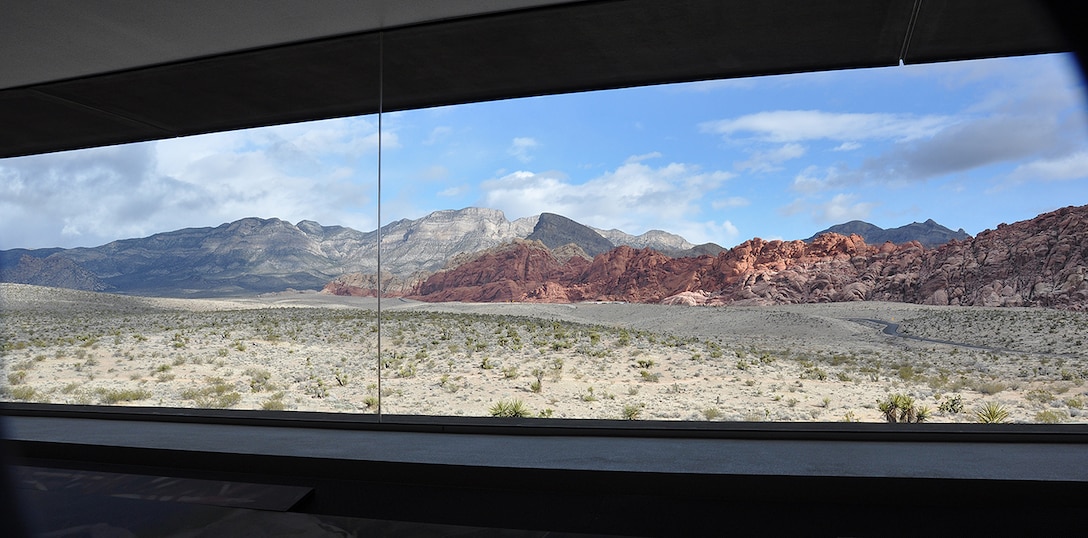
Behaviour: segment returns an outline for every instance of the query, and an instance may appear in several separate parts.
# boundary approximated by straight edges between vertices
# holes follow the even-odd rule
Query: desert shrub
[[[1072,397],[1064,400],[1065,405],[1068,407],[1078,409],[1083,409],[1085,405],[1084,399],[1079,397]]]
[[[1008,388],[1006,384],[996,381],[987,381],[978,383],[975,388],[980,393],[986,395],[991,395],[996,394]]]
[[[140,400],[150,398],[153,394],[149,391],[141,389],[104,389],[100,388],[95,391],[98,395],[101,402],[108,405],[120,402]]]
[[[545,374],[544,370],[539,368],[534,368],[531,373],[535,380],[530,383],[530,390],[535,393],[540,393],[542,390],[542,380]]]
[[[993,402],[987,402],[975,411],[975,417],[978,422],[983,423],[1001,423],[1006,421],[1009,416],[1009,411],[1003,405]]]
[[[249,376],[250,380],[249,384],[252,392],[261,392],[267,389],[271,388],[270,380],[271,378],[271,374],[268,370],[253,368],[244,370],[243,374]]]
[[[463,376],[458,376],[451,379],[449,374],[443,374],[439,381],[439,385],[445,390],[450,393],[455,393],[465,386],[463,383]]]
[[[328,396],[328,388],[323,379],[316,377],[311,377],[310,382],[305,389],[307,394],[308,394],[313,398],[322,399]]]
[[[953,414],[958,414],[964,410],[964,405],[961,396],[957,394],[947,398],[939,405],[939,410],[944,413]]]
[[[1034,418],[1037,423],[1055,424],[1062,422],[1066,417],[1065,413],[1057,410],[1045,410],[1037,413]]]
[[[241,395],[235,391],[233,385],[226,382],[221,378],[215,377],[206,379],[207,386],[197,389],[186,389],[180,394],[183,399],[193,400],[198,407],[211,408],[227,408],[237,404],[241,401]]]
[[[643,405],[639,404],[626,404],[622,410],[621,415],[624,420],[634,420],[639,419],[643,410]]]
[[[339,386],[347,386],[350,381],[350,375],[344,372],[337,368],[334,372],[334,378]]]
[[[33,387],[23,385],[19,386],[14,386],[7,389],[11,399],[28,401],[37,399],[38,395],[37,391]]]
[[[511,401],[500,400],[489,409],[491,416],[498,417],[513,417],[520,418],[532,416],[532,411],[520,400],[516,399]]]
[[[1049,391],[1041,389],[1035,389],[1028,392],[1025,396],[1026,399],[1030,401],[1035,401],[1041,403],[1046,403],[1051,401],[1054,399],[1054,395]]]
[[[274,394],[268,399],[262,402],[262,409],[267,410],[276,410],[274,411],[284,410],[286,407],[283,401],[285,394],[282,390]]]
[[[378,396],[368,396],[364,398],[363,402],[367,410],[377,410],[380,402]]]
[[[916,374],[914,370],[913,366],[907,365],[898,367],[898,375],[901,379],[905,381],[909,381],[915,378]]]
[[[720,418],[724,415],[719,409],[712,407],[707,408],[703,409],[702,413],[705,418],[712,421]]]
[[[416,364],[412,363],[408,363],[403,366],[397,371],[396,376],[400,378],[410,378],[415,377],[417,372],[417,368]]]
[[[640,374],[643,381],[652,382],[660,382],[661,373],[651,372],[647,370],[640,370]]]
[[[28,373],[24,370],[19,370],[8,374],[7,378],[10,385],[17,385],[22,384],[25,380]]]

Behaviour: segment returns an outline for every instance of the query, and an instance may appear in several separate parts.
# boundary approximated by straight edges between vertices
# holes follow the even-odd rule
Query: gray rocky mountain
[[[590,257],[606,252],[615,247],[613,243],[599,234],[593,229],[562,216],[550,213],[542,213],[539,217],[534,229],[525,239],[539,241],[549,248],[554,249],[564,245],[571,244],[576,245]]]
[[[23,253],[19,257],[7,256],[7,262],[0,264],[0,281],[43,286],[94,291],[107,291],[112,287],[92,273],[62,254],[55,253],[40,257],[35,257],[29,254]]]
[[[405,275],[421,272],[432,272],[443,267],[457,254],[484,250],[531,234],[537,223],[537,216],[508,221],[501,210],[474,207],[465,209],[435,211],[422,218],[413,220],[405,219],[394,222],[382,227],[382,269],[396,275]],[[365,270],[376,273],[376,245],[372,239],[369,247],[363,247],[369,260],[375,262]]]
[[[363,232],[340,226],[325,226],[309,220],[294,224],[278,219],[247,218],[213,227],[189,228],[140,238],[120,240],[93,248],[49,249],[0,251],[0,281],[37,284],[88,290],[167,296],[216,296],[281,291],[285,289],[319,289],[336,277],[353,273],[358,284],[377,282],[378,231]],[[509,221],[501,211],[482,208],[436,211],[419,219],[403,219],[381,227],[383,287],[407,289],[463,255],[483,251],[537,233],[556,239],[566,237],[564,256],[590,257],[611,248],[614,244],[587,227],[557,215],[534,216]],[[632,236],[618,232],[621,240],[646,245],[665,237],[674,244],[685,244],[682,238],[661,232]]]
[[[962,228],[954,231],[937,223],[931,218],[922,223],[916,222],[896,228],[884,229],[872,224],[862,221],[856,220],[841,224],[835,225],[825,230],[818,232],[804,241],[809,244],[817,237],[826,233],[836,233],[846,236],[856,234],[862,237],[868,245],[877,245],[887,242],[899,244],[916,241],[928,248],[939,246],[953,240],[964,240],[970,237]]]
[[[594,228],[596,232],[608,240],[615,246],[627,245],[637,249],[644,248],[650,248],[671,256],[680,256],[696,247],[681,236],[659,230],[651,230],[637,236],[631,235],[617,229],[605,230]]]

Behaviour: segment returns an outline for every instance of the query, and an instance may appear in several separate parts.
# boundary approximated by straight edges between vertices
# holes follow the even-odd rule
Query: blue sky
[[[422,217],[433,210],[478,206],[502,209],[510,220],[550,210],[595,227],[638,234],[654,228],[679,234],[695,243],[715,242],[728,247],[752,237],[801,239],[833,224],[859,218],[887,228],[927,219],[972,233],[1069,205],[1088,204],[1088,127],[1083,84],[1069,55],[1027,57],[740,79],[530,98],[384,114],[382,118],[381,221]],[[87,246],[186,227],[212,226],[249,216],[276,217],[295,222],[306,219],[369,231],[377,226],[378,117],[367,116],[20,158],[0,160],[0,249]]]

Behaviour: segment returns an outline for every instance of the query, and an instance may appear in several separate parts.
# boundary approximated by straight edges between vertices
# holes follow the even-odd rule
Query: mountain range
[[[1066,208],[1025,221],[988,230],[973,238],[928,221],[887,230],[859,221],[841,224],[805,241],[767,241],[755,238],[727,250],[715,244],[695,245],[674,234],[655,230],[636,236],[617,230],[599,230],[551,213],[509,221],[501,211],[483,208],[437,211],[421,218],[399,220],[381,228],[382,275],[377,274],[378,233],[304,221],[294,224],[277,219],[248,218],[208,228],[190,228],[88,248],[0,251],[0,281],[146,295],[193,297],[241,295],[299,289],[350,295],[374,295],[379,288],[389,295],[432,301],[512,301],[559,302],[597,300],[701,305],[758,304],[868,300],[971,305],[1044,306],[1079,309],[1088,304],[1087,206]]]
[[[930,219],[922,223],[915,222],[898,228],[884,229],[872,224],[863,221],[855,220],[833,226],[817,233],[804,241],[811,244],[818,236],[828,233],[835,233],[847,236],[854,234],[861,236],[869,244],[874,245],[889,242],[898,244],[915,241],[926,247],[935,247],[953,240],[964,240],[970,237],[962,228],[956,231],[947,228]]]
[[[349,273],[376,280],[379,231],[363,232],[340,226],[323,226],[310,220],[294,224],[278,219],[247,218],[215,227],[189,228],[138,238],[121,240],[90,248],[13,249],[0,252],[0,281],[89,290],[160,296],[201,297],[284,291],[288,289],[320,289],[333,278]],[[655,230],[635,237],[618,230],[600,231],[550,213],[509,221],[501,211],[483,208],[436,211],[422,218],[398,220],[380,228],[383,278],[387,288],[406,290],[463,255],[483,251],[517,239],[531,238],[559,248],[571,242],[579,246],[571,254],[588,258],[622,244],[655,249],[677,256],[721,251],[721,247],[711,244],[696,247],[677,235]]]
[[[757,305],[875,300],[940,305],[1049,307],[1082,310],[1088,307],[1088,206],[1065,208],[1014,224],[1003,224],[962,241],[953,241],[931,249],[916,241],[870,245],[858,234],[825,233],[808,242],[753,239],[713,256],[671,257],[652,249],[621,246],[596,256],[592,261],[576,256],[561,261],[542,241],[517,241],[484,251],[454,267],[437,272],[404,295],[423,301],[494,302],[498,301],[545,302],[613,301],[697,305]],[[357,288],[339,278],[324,288],[329,294],[372,295],[373,289]]]

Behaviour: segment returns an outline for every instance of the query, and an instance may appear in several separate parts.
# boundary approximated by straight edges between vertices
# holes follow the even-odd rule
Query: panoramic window
[[[1069,55],[1038,56],[690,83],[486,102],[315,122],[0,161],[3,399],[39,402],[433,415],[713,421],[1085,422],[1088,399],[1086,238],[1088,227],[1088,146],[1084,85]]]

